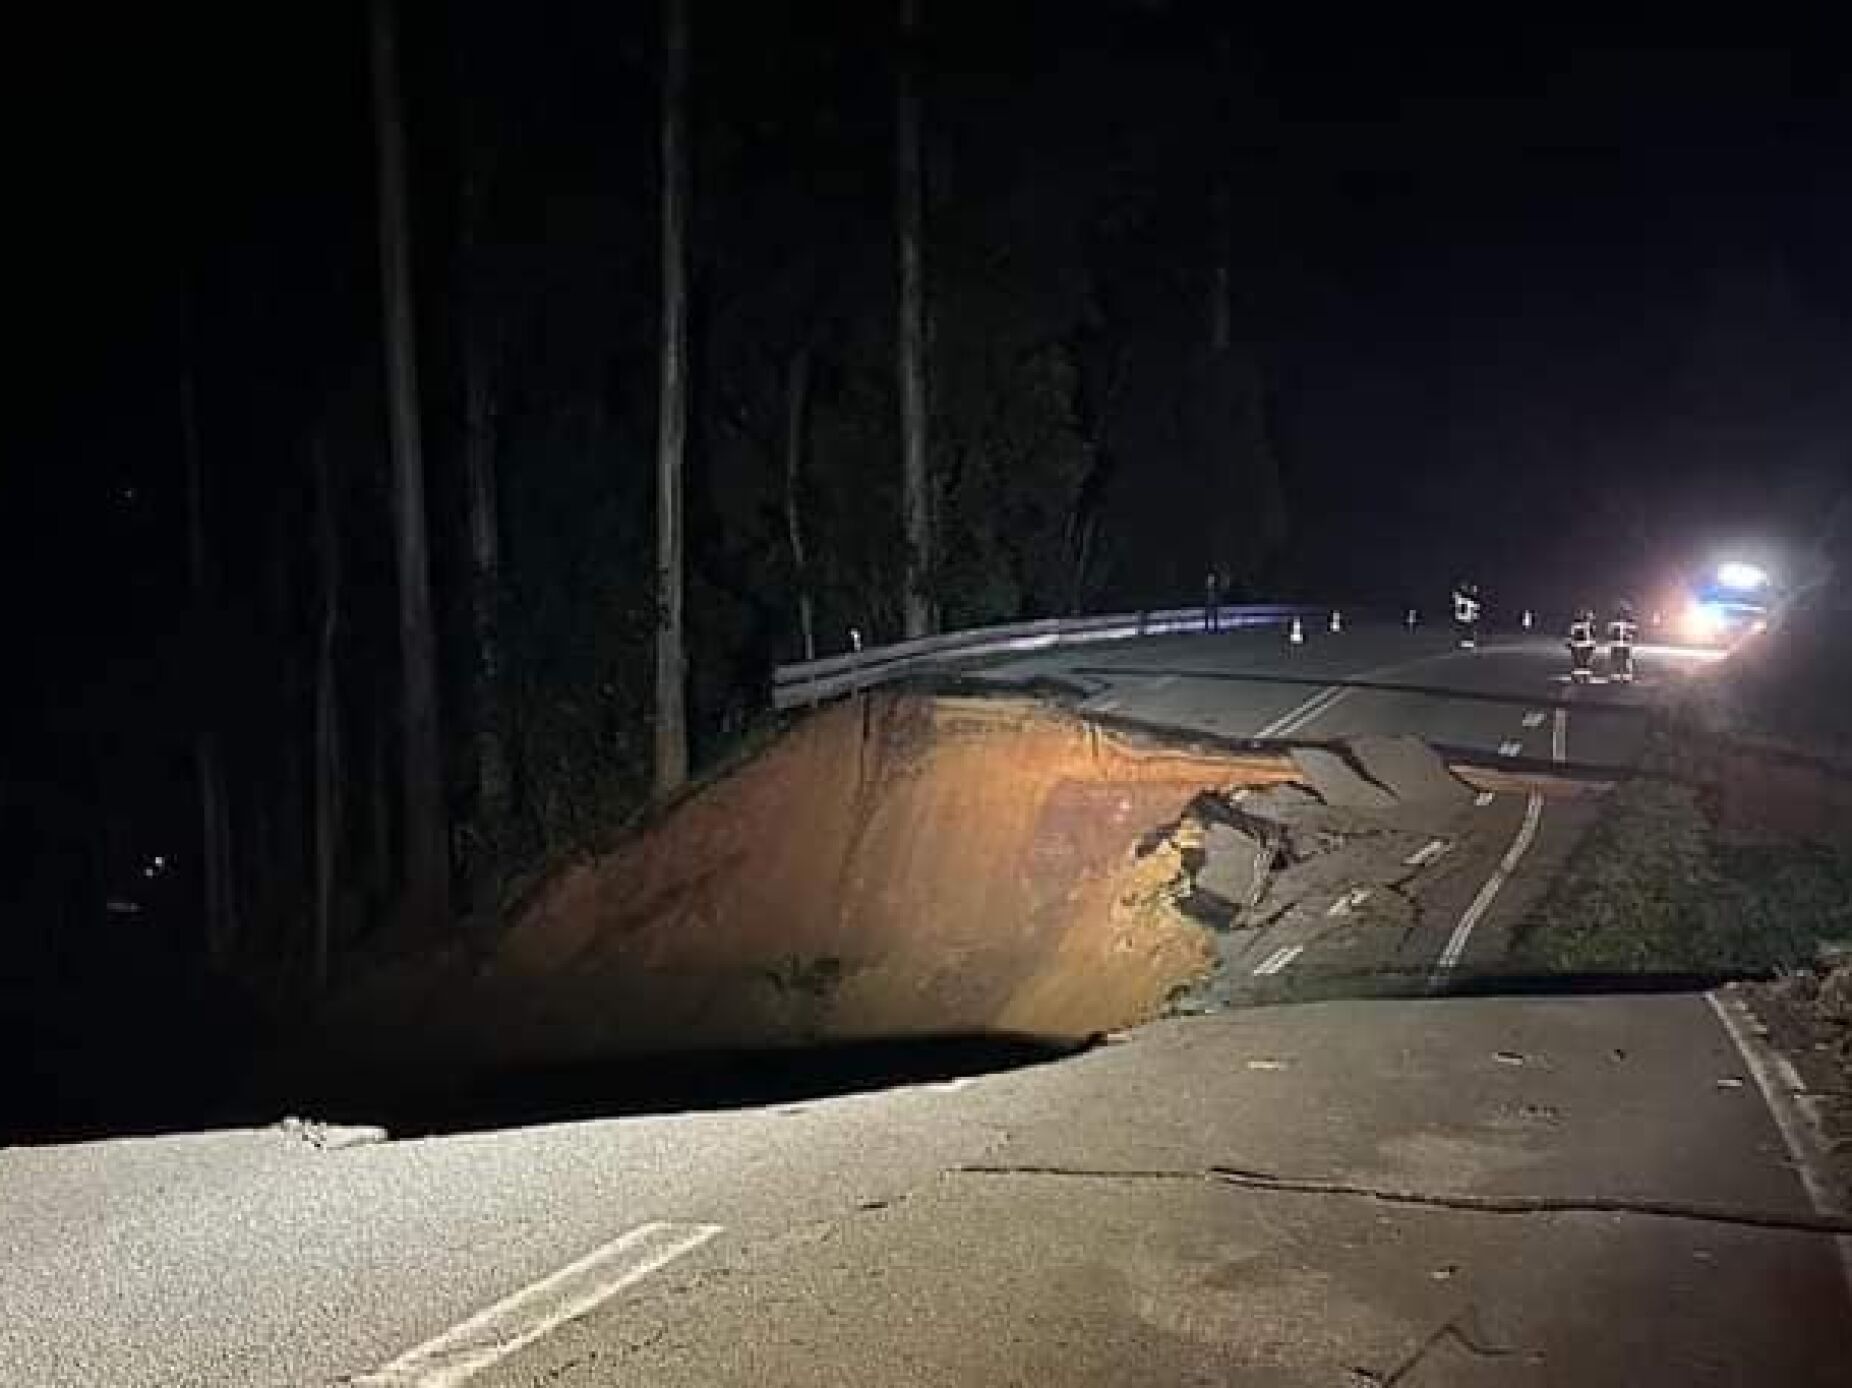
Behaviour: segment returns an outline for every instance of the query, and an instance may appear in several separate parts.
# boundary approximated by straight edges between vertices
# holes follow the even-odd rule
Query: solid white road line
[[[1315,720],[1353,692],[1354,684],[1335,684],[1321,689],[1306,700],[1251,735],[1255,740],[1289,736]],[[1406,671],[1412,667],[1453,659],[1470,657],[1473,653],[1452,649],[1393,663],[1355,674],[1343,676],[1345,680],[1367,682],[1379,681]],[[1523,649],[1519,646],[1499,646],[1488,649]]]
[[[1303,952],[1305,946],[1303,944],[1282,947],[1276,950],[1253,969],[1253,976],[1269,976],[1278,974]]]
[[[1779,1132],[1811,1205],[1818,1214],[1843,1213],[1829,1182],[1824,1178],[1822,1146],[1795,1102],[1786,1097],[1806,1094],[1806,1086],[1789,1058],[1754,1038],[1745,1025],[1740,1003],[1723,1001],[1714,990],[1704,996],[1754,1079]],[[1852,1238],[1841,1236],[1834,1239],[1848,1296],[1852,1298]]]
[[[1255,740],[1286,736],[1317,717],[1347,695],[1349,691],[1347,687],[1333,685],[1323,688],[1254,734]]]
[[[535,1283],[507,1297],[371,1373],[349,1380],[360,1388],[455,1388],[568,1321],[578,1318],[719,1234],[722,1226],[652,1222],[632,1230]]]
[[[1430,986],[1442,982],[1458,963],[1477,924],[1492,904],[1534,841],[1541,818],[1543,797],[1534,793],[1528,797],[1525,814],[1516,837],[1497,867],[1482,886],[1453,930],[1430,976]]]
[[[1415,867],[1424,867],[1449,851],[1451,844],[1444,839],[1434,839],[1408,856],[1404,861],[1404,866]]]
[[[1516,757],[1522,750],[1523,745],[1521,741],[1509,740],[1502,742],[1498,750],[1500,756],[1511,757]]]
[[[1546,715],[1543,710],[1533,710],[1525,713],[1522,719],[1522,723],[1525,728],[1537,728],[1545,721]]]
[[[1542,797],[1534,793],[1528,796],[1524,818],[1513,841],[1497,867],[1480,889],[1450,936],[1429,978],[1430,988],[1440,985],[1457,965],[1477,924],[1492,904],[1533,843],[1539,828],[1543,807]],[[1552,736],[1552,758],[1559,763],[1565,759],[1567,720],[1566,709],[1556,708]]]

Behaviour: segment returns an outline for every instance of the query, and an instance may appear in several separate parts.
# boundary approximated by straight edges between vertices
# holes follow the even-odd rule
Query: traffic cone
[[[1289,633],[1289,645],[1303,645],[1305,640],[1301,618],[1295,616],[1291,619]]]
[[[1342,631],[1342,619],[1341,612],[1337,610],[1333,610],[1330,616],[1329,623],[1329,630],[1333,633],[1338,633]]]

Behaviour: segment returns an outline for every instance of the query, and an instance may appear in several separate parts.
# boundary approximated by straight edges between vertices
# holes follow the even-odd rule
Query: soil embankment
[[[569,1063],[629,1053],[963,1035],[1075,1039],[1142,1021],[1215,961],[1208,933],[1176,909],[1188,836],[1171,832],[1201,792],[1279,781],[1292,773],[1280,760],[1133,740],[1035,701],[877,694],[817,711],[744,766],[693,793],[608,853],[559,871],[528,900],[507,932],[470,957],[395,969],[375,978],[337,1008],[335,1033],[374,1058],[449,1068]]]

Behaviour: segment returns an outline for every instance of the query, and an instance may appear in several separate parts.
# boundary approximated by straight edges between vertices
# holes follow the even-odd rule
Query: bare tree
[[[922,242],[923,204],[920,106],[918,83],[919,0],[900,0],[900,53],[896,91],[895,213],[898,269],[897,360],[903,466],[902,519],[907,550],[903,615],[904,635],[910,638],[927,635],[933,625],[931,594],[933,559],[931,496],[927,458],[926,342]]]
[[[814,628],[814,599],[803,535],[801,507],[801,476],[807,430],[812,353],[808,345],[796,348],[788,359],[785,376],[784,495],[785,521],[792,562],[803,654],[805,661],[816,659]]]
[[[236,899],[232,881],[230,826],[224,758],[216,714],[217,700],[208,694],[194,738],[194,758],[201,813],[201,873],[207,956],[216,966],[225,964],[237,942]],[[202,451],[199,432],[194,354],[190,318],[183,317],[180,353],[179,405],[186,478],[189,577],[194,613],[194,629],[202,646],[213,641],[217,607],[207,545]],[[210,662],[199,660],[195,668],[206,669]]]
[[[673,794],[685,784],[689,772],[685,700],[686,673],[683,602],[683,474],[687,419],[686,223],[689,179],[686,134],[688,0],[664,0],[660,149],[661,283],[662,300],[657,468],[657,630],[655,648],[655,790],[659,798]]]
[[[314,705],[313,827],[314,845],[314,875],[311,980],[318,990],[325,987],[329,979],[342,822],[340,788],[343,782],[335,663],[340,619],[340,555],[336,500],[326,446],[318,439],[313,442],[316,497],[316,538],[319,608]]]
[[[371,46],[378,180],[379,242],[394,510],[401,679],[401,790],[403,809],[402,927],[418,934],[445,927],[449,917],[449,874],[441,744],[438,717],[435,637],[432,614],[408,225],[403,114],[400,103],[394,0],[373,0]]]
[[[488,346],[480,341],[481,328],[467,329],[463,360],[465,410],[463,456],[466,477],[470,551],[472,632],[476,649],[475,752],[479,814],[487,824],[499,821],[507,809],[509,780],[502,707],[502,666],[500,614],[501,569],[498,480],[496,466],[497,407]]]
[[[480,122],[474,119],[477,105],[469,86],[466,36],[458,35],[462,163],[459,203],[459,326],[464,422],[462,450],[466,487],[470,565],[470,612],[475,655],[472,734],[477,786],[477,815],[482,824],[498,824],[508,809],[509,780],[502,684],[502,645],[500,620],[501,556],[497,464],[501,325],[485,271],[483,226],[494,160]]]

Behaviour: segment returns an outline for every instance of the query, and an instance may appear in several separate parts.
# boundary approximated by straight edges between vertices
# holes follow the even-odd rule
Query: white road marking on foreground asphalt
[[[1263,739],[1286,736],[1302,727],[1335,705],[1350,693],[1349,687],[1333,685],[1324,688],[1252,735],[1257,739]]]
[[[1449,851],[1451,844],[1443,839],[1434,839],[1408,856],[1404,861],[1404,866],[1415,867],[1424,867]]]
[[[377,1370],[350,1380],[361,1388],[455,1388],[566,1322],[581,1316],[722,1232],[722,1226],[654,1222],[637,1227],[546,1277],[496,1303]]]
[[[1372,893],[1372,889],[1368,887],[1357,887],[1349,890],[1334,901],[1328,909],[1327,916],[1338,917],[1348,916],[1359,906],[1368,900]]]
[[[1783,1095],[1804,1095],[1808,1090],[1789,1058],[1769,1046],[1755,1040],[1744,1025],[1740,1002],[1725,1003],[1714,990],[1704,995],[1756,1082],[1814,1211],[1827,1215],[1843,1213],[1831,1187],[1822,1174],[1822,1152],[1814,1134],[1808,1130],[1796,1103],[1787,1102]],[[1852,1297],[1852,1238],[1841,1236],[1834,1239],[1848,1295]]]
[[[1286,946],[1276,950],[1252,970],[1255,976],[1266,976],[1278,974],[1303,952],[1305,945]]]
[[[1498,750],[1501,756],[1510,757],[1516,757],[1522,750],[1523,745],[1521,741],[1509,740],[1502,742]]]
[[[1537,728],[1545,721],[1546,715],[1543,710],[1533,710],[1525,713],[1522,719],[1522,723],[1525,728]]]
[[[1496,798],[1494,792],[1488,791],[1481,791],[1475,798],[1475,806],[1483,808],[1492,804]]]

